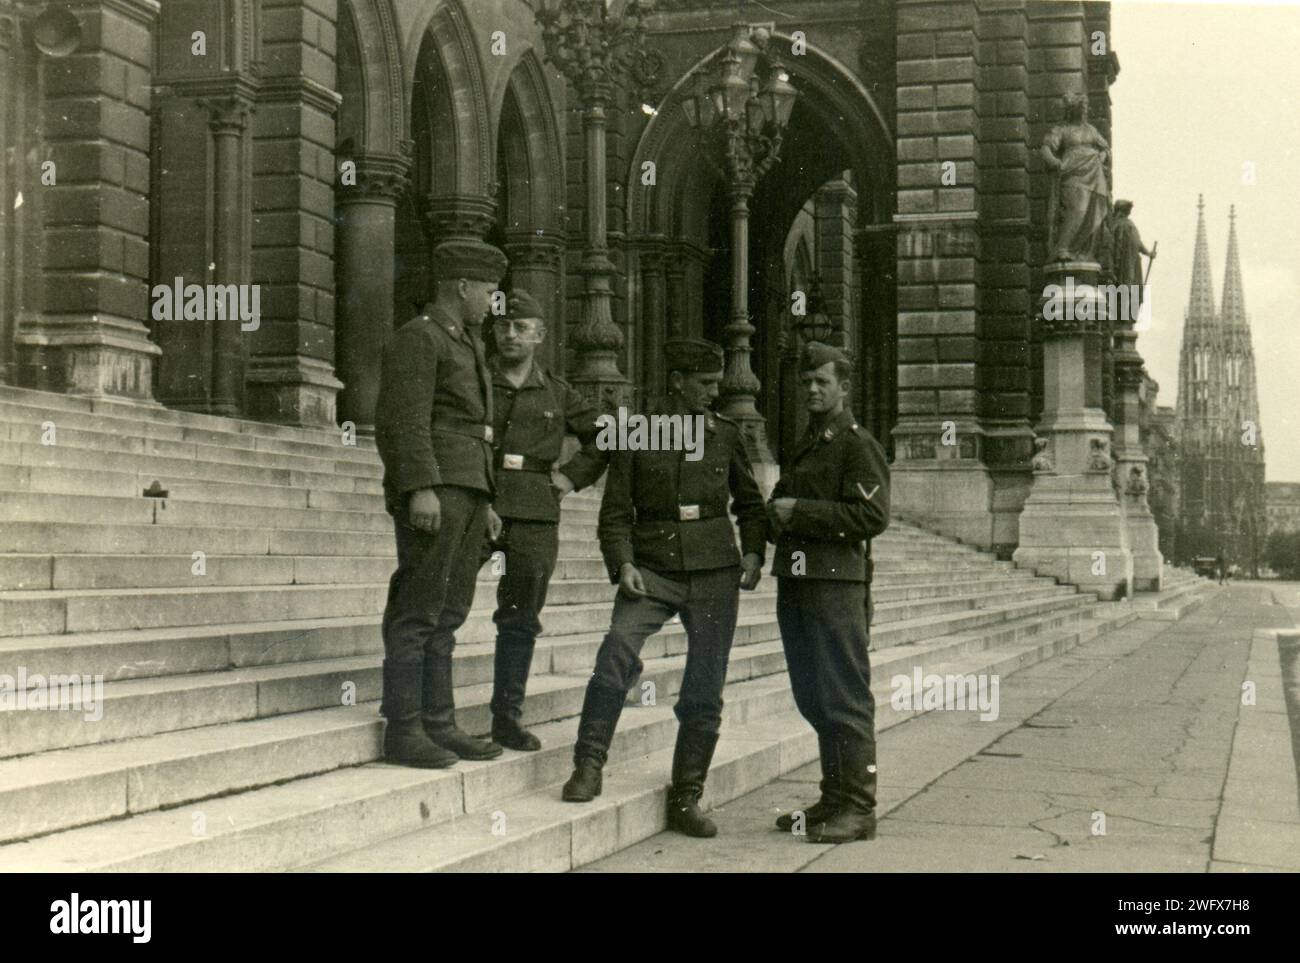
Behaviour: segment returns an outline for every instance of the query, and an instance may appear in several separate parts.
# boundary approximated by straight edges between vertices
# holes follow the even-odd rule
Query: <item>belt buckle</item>
[[[679,521],[687,521],[698,520],[700,517],[700,511],[698,503],[690,505],[683,505],[679,506]]]
[[[520,454],[505,454],[503,457],[503,468],[510,470],[522,470],[524,467],[524,456]]]
[[[493,428],[489,425],[484,425],[484,440],[489,443],[493,441]]]

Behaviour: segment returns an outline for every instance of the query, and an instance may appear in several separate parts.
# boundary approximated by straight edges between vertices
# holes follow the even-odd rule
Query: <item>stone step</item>
[[[249,721],[226,723],[0,760],[0,844],[99,821],[192,802],[382,759],[382,726],[375,701],[350,706],[321,709]],[[999,643],[993,635],[982,637],[948,637],[925,645],[893,650],[874,660],[873,671],[881,679],[958,657]],[[535,679],[543,697],[533,697],[526,707],[526,724],[535,727],[579,713],[587,663],[573,678],[538,675]],[[475,683],[459,687],[458,715],[487,721],[484,711],[491,688]],[[520,789],[544,786],[555,761],[544,754],[529,754],[514,767],[532,770],[524,780],[514,777]],[[764,646],[767,663],[784,671],[784,660],[770,657],[781,648],[778,640]],[[731,687],[746,678],[763,678],[762,663],[752,660],[750,676],[731,674]],[[568,759],[571,745],[562,743],[547,750]],[[651,668],[665,663],[657,652]]]
[[[89,452],[124,452],[140,455],[182,459],[200,463],[222,463],[267,468],[284,468],[321,473],[333,473],[376,479],[382,476],[382,465],[377,457],[360,461],[338,453],[309,455],[235,447],[191,441],[175,441],[162,438],[117,435],[112,433],[67,427],[57,428],[54,445],[43,445],[44,428],[38,423],[0,423],[0,440],[8,444],[31,444],[46,447],[64,447]]]
[[[0,464],[62,470],[110,471],[147,476],[149,481],[159,480],[165,488],[181,479],[230,481],[351,492],[376,493],[383,489],[378,477],[365,477],[284,467],[265,467],[216,461],[198,462],[192,458],[160,456],[110,450],[87,450],[70,447],[8,442],[0,446]]]
[[[43,767],[19,759],[0,766],[0,783],[19,804],[13,812],[32,813],[31,796],[49,799],[43,820],[1,826],[9,835],[48,832],[65,820],[82,822],[126,814],[126,819],[69,829],[0,848],[0,870],[73,869],[284,869],[318,861],[348,860],[375,850],[378,840],[440,826],[454,834],[464,815],[504,813],[517,832],[520,798],[558,795],[557,784],[567,775],[577,719],[571,717],[535,727],[546,748],[535,754],[511,753],[488,763],[461,763],[449,771],[417,771],[377,764],[355,766],[357,756],[378,755],[379,719],[357,717],[373,707],[353,707],[221,727],[61,754]],[[1102,623],[1092,621],[1036,636],[1032,643],[988,652],[949,643],[875,659],[877,701],[888,707],[888,676],[920,664],[924,672],[991,671],[1006,674],[1046,654],[1063,650]],[[670,709],[662,699],[653,707],[634,705],[625,712],[612,748],[604,802],[613,799],[626,782],[627,767],[644,758],[658,773],[659,810],[676,727]],[[728,683],[723,739],[744,739],[744,729],[766,718],[781,738],[802,741],[804,757],[789,769],[815,756],[815,738],[794,714],[783,675]],[[725,798],[731,758],[720,744],[709,780],[712,805]],[[289,782],[240,792],[240,783],[278,776]],[[570,805],[566,819],[580,819],[589,808]],[[902,721],[901,713],[888,713],[880,729]],[[310,776],[321,765],[352,766]],[[616,832],[614,841],[624,846],[631,840]]]
[[[595,861],[666,829],[666,789],[674,751],[667,747],[633,758],[613,761],[606,767],[603,794],[591,803],[573,805],[560,800],[559,785],[567,772],[549,786],[504,799],[494,798],[478,809],[466,808],[464,815],[380,841],[365,840],[342,853],[312,862],[284,867],[327,872],[564,872]],[[707,809],[718,807],[818,758],[816,736],[796,711],[788,710],[747,719],[738,725],[725,720],[701,804]],[[1024,644],[982,652],[927,666],[926,671],[941,674],[989,673],[1004,676],[1068,650],[1110,628],[1104,621],[1064,629]],[[908,718],[899,712],[878,716],[877,731],[884,731]],[[889,706],[887,685],[872,685],[879,705]]]
[[[221,723],[338,705],[346,691],[359,701],[379,697],[381,656],[375,654],[266,665],[229,671],[202,671],[108,682],[103,686],[102,718],[92,723],[72,711],[0,712],[0,754],[19,755]],[[997,608],[919,617],[873,630],[873,646],[876,650],[953,635],[988,635],[1026,621],[1034,629],[1084,617],[1095,599],[1077,595],[1008,603]],[[731,677],[749,677],[755,665],[781,658],[780,651],[753,649],[780,637],[773,616],[754,610],[773,599],[747,598],[732,657]],[[597,607],[602,620],[597,631],[566,638],[541,640],[535,662],[536,672],[572,673],[585,681],[607,622],[607,607]],[[491,665],[489,648],[460,645],[457,680],[490,679]],[[675,624],[648,643],[643,660],[662,649],[665,659],[684,653],[685,635]]]
[[[122,588],[331,584],[337,585],[385,582],[394,572],[396,561],[388,554],[363,555],[251,554],[206,553],[203,576],[193,574],[195,562],[191,554],[82,553],[37,554],[13,552],[0,554],[0,592]],[[916,585],[914,576],[902,579],[892,574],[873,587],[873,598],[881,601],[941,595],[944,582],[933,581]],[[557,561],[555,581],[577,578],[606,581],[607,577],[603,561],[597,558],[562,558]],[[480,580],[496,582],[501,568],[494,561],[480,569]],[[982,580],[990,585],[1031,573],[993,573]],[[947,580],[952,584],[972,584],[980,580],[971,577]],[[935,577],[943,570],[937,561],[927,569]],[[911,596],[897,594],[908,586],[916,588]],[[200,543],[191,540],[186,547]]]
[[[275,436],[255,432],[192,426],[174,422],[126,417],[109,413],[98,414],[17,403],[0,398],[0,425],[36,426],[42,434],[46,422],[54,423],[57,437],[66,428],[127,438],[154,439],[173,442],[188,442],[229,448],[342,459],[372,464],[379,458],[372,439],[356,438],[363,444],[346,444],[341,428],[330,435],[321,434],[306,438]]]
[[[345,538],[325,529],[259,528],[236,528],[213,526],[103,524],[60,521],[17,521],[0,524],[0,552],[15,554],[60,554],[190,555],[198,544],[210,555],[304,555],[385,558],[395,568],[395,547],[392,532],[348,532]],[[586,539],[569,538],[561,531],[560,559],[600,559],[599,546]]]
[[[327,529],[340,534],[355,532],[392,532],[392,521],[387,515],[372,512],[222,504],[139,497],[133,498],[0,491],[0,522],[66,521],[137,525],[181,525],[201,527],[229,527]]]
[[[40,675],[102,675],[107,681],[143,678],[377,654],[383,652],[377,615],[129,630],[35,635],[0,638],[0,666],[6,674],[16,675],[19,666]],[[884,602],[876,611],[871,637],[876,648],[913,643],[929,634],[942,635],[966,625],[987,625],[991,621],[985,609],[907,619]],[[580,643],[599,642],[608,628],[609,604],[551,607],[543,612],[544,633],[538,644],[570,636]],[[774,631],[774,600],[769,586],[760,585],[760,591],[741,596],[741,626],[753,632],[748,620],[758,619]],[[474,643],[491,643],[496,636],[489,603],[469,616],[457,635],[461,648]],[[1065,594],[1042,597],[1063,609],[1072,609],[1091,597]],[[684,639],[678,622],[669,630]],[[580,658],[595,658],[584,649]]]
[[[170,409],[154,404],[143,404],[116,398],[87,398],[8,385],[0,385],[0,402],[46,410],[100,415],[131,420],[145,425],[170,424],[225,433],[249,434],[257,437],[313,441],[322,445],[333,445],[340,436],[338,428],[306,428]],[[373,440],[359,435],[358,448],[374,448]]]

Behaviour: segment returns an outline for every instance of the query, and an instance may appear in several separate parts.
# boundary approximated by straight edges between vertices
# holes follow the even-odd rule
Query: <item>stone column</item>
[[[214,169],[213,173],[214,257],[215,269],[211,284],[240,284],[248,282],[244,274],[246,178],[242,158],[244,150],[244,134],[252,108],[251,102],[242,95],[200,100],[210,112],[210,127],[213,137]],[[240,317],[207,318],[212,332],[212,351],[211,392],[206,410],[213,414],[233,416],[241,412],[246,353]]]
[[[1015,563],[1072,584],[1107,601],[1132,595],[1133,565],[1126,522],[1112,486],[1111,426],[1101,408],[1100,318],[1106,311],[1106,298],[1096,290],[1099,265],[1088,262],[1056,262],[1045,267],[1045,297],[1054,284],[1065,290],[1068,277],[1073,280],[1074,299],[1055,310],[1039,311],[1043,336],[1044,408],[1037,430],[1033,483],[1019,520],[1019,545],[1013,556]]]
[[[1142,359],[1135,347],[1137,333],[1128,325],[1117,322],[1122,329],[1117,333],[1115,350],[1112,354],[1115,371],[1115,409],[1117,417],[1114,448],[1116,490],[1124,514],[1133,566],[1133,590],[1159,592],[1162,585],[1164,559],[1159,549],[1159,532],[1147,498],[1150,485],[1147,457],[1142,447],[1140,433],[1140,394],[1144,376]]]
[[[24,319],[16,337],[21,381],[36,388],[77,394],[151,400],[153,363],[160,353],[142,320],[149,316],[148,257],[153,29],[161,10],[158,0],[78,0],[50,6],[67,12],[77,21],[75,55],[59,58],[40,53],[47,158],[54,162],[54,183],[42,184],[43,256],[41,267],[44,283],[44,312]]]
[[[336,277],[337,330],[335,342],[335,368],[343,386],[338,402],[340,422],[352,421],[359,433],[372,435],[382,349],[394,327],[392,292],[395,278],[395,211],[397,198],[405,188],[411,160],[401,155],[368,152],[351,158],[356,164],[356,183],[337,190]]]
[[[563,377],[567,329],[564,298],[561,286],[563,275],[562,269],[565,240],[562,234],[541,230],[508,232],[505,248],[513,285],[525,289],[538,300],[545,314],[547,329],[547,337],[539,352],[539,358],[545,368]]]
[[[813,196],[817,239],[816,248],[816,268],[826,313],[838,332],[832,340],[857,354],[857,345],[853,343],[856,334],[853,322],[854,253],[853,246],[854,224],[857,208],[857,194],[847,182],[837,179],[819,189]]]
[[[12,163],[7,157],[0,163],[0,198],[7,200],[0,204],[0,384],[14,383],[17,376],[15,341],[18,299],[21,276],[11,252],[19,251],[17,224],[18,216],[11,198],[16,198],[20,189],[22,166],[19,159],[27,153],[21,139],[23,130],[18,121],[22,102],[20,72],[21,49],[18,45],[17,12],[6,0],[0,0],[0,143],[15,150]]]
[[[641,382],[639,386],[643,399],[656,397],[664,393],[666,375],[663,362],[663,345],[668,336],[665,252],[664,238],[660,234],[641,240],[639,248],[639,261],[642,281],[641,328]]]

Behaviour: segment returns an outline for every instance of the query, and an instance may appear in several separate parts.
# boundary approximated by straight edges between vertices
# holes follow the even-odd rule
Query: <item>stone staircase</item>
[[[545,749],[431,772],[381,764],[379,620],[394,560],[390,522],[382,508],[379,461],[368,439],[346,447],[339,432],[305,430],[0,387],[0,676],[103,675],[102,719],[78,710],[0,710],[0,870],[565,870],[600,858],[662,829],[675,723],[671,710],[684,668],[685,634],[676,622],[646,643],[642,686],[633,689],[614,744],[603,796],[590,805],[562,804],[557,786],[567,777],[584,687],[609,617],[612,595],[595,543],[596,494],[566,498],[560,561],[536,654],[525,717]],[[1137,617],[1131,603],[1109,604],[937,535],[898,522],[875,543],[873,665],[880,714],[889,714],[890,678],[911,672],[1008,674]],[[775,618],[775,583],[767,576],[757,592],[744,594],[727,687],[724,726],[704,802],[722,804],[816,758],[816,739],[792,706]],[[455,655],[459,721],[476,734],[489,729],[495,583],[487,567]],[[156,481],[168,497],[143,496]]]

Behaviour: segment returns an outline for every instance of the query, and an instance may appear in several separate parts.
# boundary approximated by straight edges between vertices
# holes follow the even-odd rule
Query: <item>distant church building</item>
[[[1182,559],[1222,552],[1226,561],[1255,574],[1267,530],[1264,485],[1265,464],[1253,351],[1248,317],[1246,313],[1235,223],[1235,208],[1230,210],[1230,225],[1222,304],[1216,312],[1202,199],[1198,201],[1198,220],[1191,288],[1181,348],[1176,416],[1176,435],[1179,447],[1179,506],[1175,554]]]

